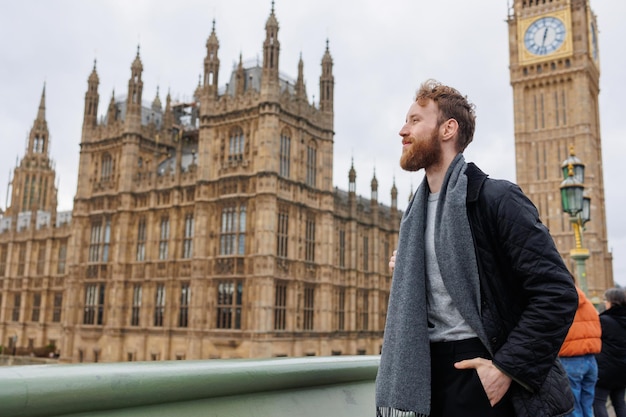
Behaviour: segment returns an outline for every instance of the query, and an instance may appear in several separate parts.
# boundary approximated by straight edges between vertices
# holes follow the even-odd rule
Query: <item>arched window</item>
[[[220,255],[245,255],[246,217],[246,203],[236,205],[230,205],[222,209],[222,220],[220,238]]]
[[[232,130],[230,135],[229,144],[229,154],[228,159],[233,161],[238,160],[242,160],[244,151],[245,143],[245,139],[243,131],[241,128],[237,127]]]
[[[112,179],[113,167],[113,160],[110,154],[106,153],[102,156],[101,175],[101,181],[109,181]]]
[[[290,175],[290,158],[291,134],[288,129],[284,129],[281,134],[280,139],[280,156],[279,154],[280,162],[280,168],[279,172],[281,176],[288,178]]]
[[[317,162],[317,151],[315,142],[311,141],[307,147],[306,170],[306,184],[311,187],[316,187]]]

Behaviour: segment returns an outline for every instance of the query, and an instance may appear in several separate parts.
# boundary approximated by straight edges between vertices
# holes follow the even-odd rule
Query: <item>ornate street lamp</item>
[[[582,233],[584,229],[584,225],[590,220],[590,198],[584,195],[584,173],[585,165],[575,156],[573,146],[570,146],[570,156],[561,164],[564,179],[560,186],[562,207],[563,211],[569,214],[572,226],[575,236],[575,247],[570,251],[570,255],[576,264],[576,272],[579,285],[585,294],[588,295],[588,289],[585,262],[590,256],[589,250],[583,247]]]

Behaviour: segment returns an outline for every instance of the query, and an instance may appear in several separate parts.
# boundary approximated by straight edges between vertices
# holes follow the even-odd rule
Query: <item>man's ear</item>
[[[440,127],[440,132],[441,138],[445,141],[449,140],[455,137],[458,131],[459,126],[457,121],[451,117],[443,123]]]

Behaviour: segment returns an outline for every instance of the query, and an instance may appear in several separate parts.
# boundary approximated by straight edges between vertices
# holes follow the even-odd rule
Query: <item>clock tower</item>
[[[614,285],[611,254],[608,250],[607,238],[598,98],[600,72],[596,17],[589,6],[589,0],[511,0],[508,19],[510,51],[510,74],[514,100],[515,145],[517,182],[538,208],[542,220],[550,230],[562,256],[573,274],[576,268],[569,252],[576,246],[568,215],[562,212],[559,186],[563,180],[561,163],[570,156],[570,146],[585,165],[585,196],[591,197],[591,219],[585,226],[582,245],[591,253],[586,262],[587,282],[590,297],[601,297],[604,290]]]

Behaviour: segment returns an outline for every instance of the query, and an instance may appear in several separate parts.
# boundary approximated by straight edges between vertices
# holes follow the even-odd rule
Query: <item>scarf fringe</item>
[[[429,414],[423,414],[412,411],[408,411],[400,410],[390,407],[376,407],[376,417],[429,417]]]

